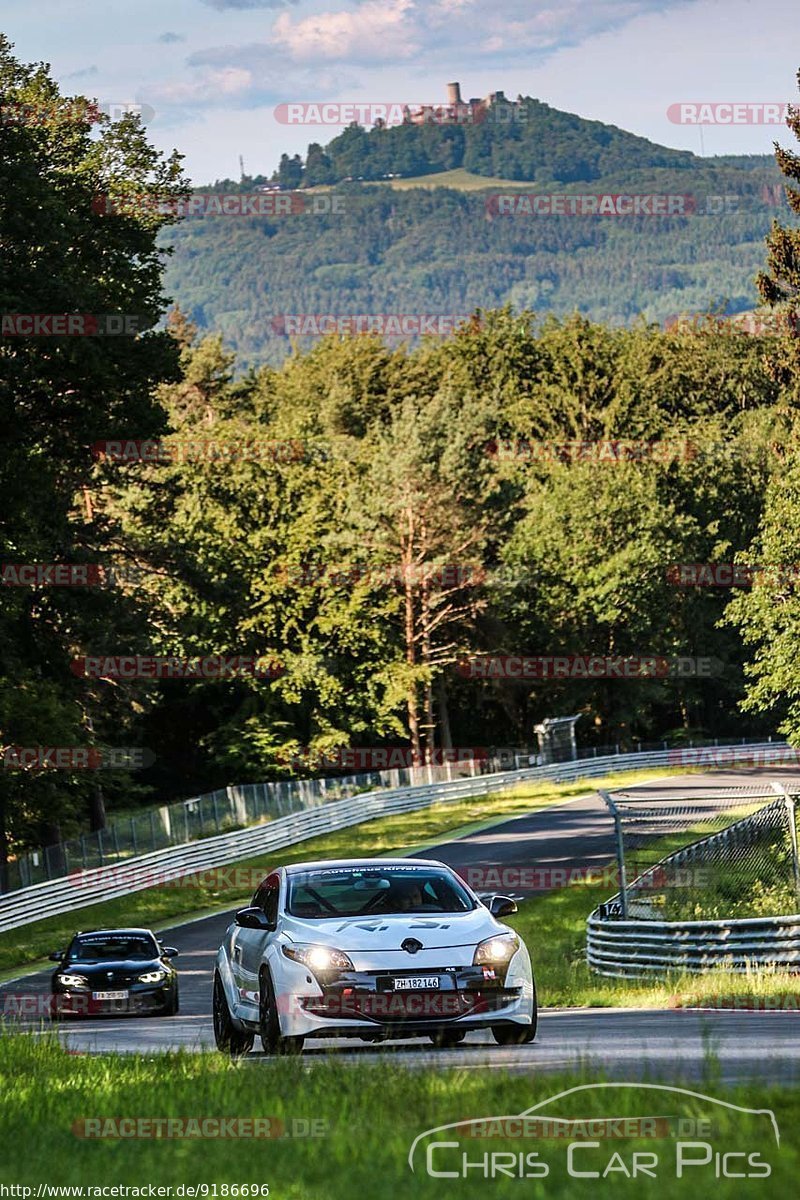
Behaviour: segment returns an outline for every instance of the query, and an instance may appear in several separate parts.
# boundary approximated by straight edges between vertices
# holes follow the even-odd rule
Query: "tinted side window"
[[[270,923],[276,923],[277,919],[279,891],[279,884],[274,877],[259,887],[253,899],[253,906],[260,908],[265,912]]]
[[[261,906],[264,910],[269,921],[273,924],[277,923],[279,889],[276,885],[265,890]]]

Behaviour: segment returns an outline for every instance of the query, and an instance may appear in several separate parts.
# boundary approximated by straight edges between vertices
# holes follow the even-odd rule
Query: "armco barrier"
[[[314,807],[252,827],[150,853],[106,867],[80,872],[0,896],[0,932],[155,886],[160,878],[171,878],[226,865],[382,816],[412,811],[434,804],[497,793],[533,780],[564,782],[606,775],[613,772],[663,766],[735,766],[737,761],[767,765],[785,760],[788,752],[784,744],[774,742],[740,746],[614,755],[413,787],[381,790]]]
[[[623,978],[653,977],[678,972],[697,973],[721,967],[736,973],[744,973],[752,967],[773,967],[795,972],[800,970],[800,914],[777,917],[747,918],[731,920],[667,922],[601,919],[595,911],[587,921],[587,962],[597,974]]]

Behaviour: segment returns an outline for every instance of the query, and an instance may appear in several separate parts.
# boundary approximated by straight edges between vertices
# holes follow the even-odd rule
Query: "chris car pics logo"
[[[458,1120],[426,1130],[414,1138],[407,1159],[411,1172],[455,1185],[458,1180],[545,1179],[587,1180],[594,1189],[604,1179],[612,1189],[621,1179],[682,1179],[699,1186],[721,1179],[763,1180],[771,1175],[780,1144],[780,1133],[773,1110],[748,1108],[684,1088],[659,1084],[606,1082],[577,1086],[550,1096],[519,1113]]]

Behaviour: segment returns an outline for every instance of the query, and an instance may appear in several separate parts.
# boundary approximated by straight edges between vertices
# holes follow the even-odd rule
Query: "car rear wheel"
[[[269,971],[263,967],[260,976],[259,999],[259,1026],[261,1042],[265,1053],[275,1055],[301,1053],[304,1042],[303,1036],[286,1037],[281,1034],[277,1004],[274,989]]]
[[[220,977],[215,972],[213,994],[213,1023],[216,1046],[221,1051],[229,1054],[233,1057],[238,1057],[248,1053],[252,1048],[254,1041],[254,1035],[236,1030],[233,1024],[228,1004]]]

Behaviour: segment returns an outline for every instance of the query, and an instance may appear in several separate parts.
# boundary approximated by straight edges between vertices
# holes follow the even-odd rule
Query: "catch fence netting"
[[[674,799],[648,799],[647,794],[621,791],[603,795],[615,821],[619,893],[603,907],[604,915],[639,920],[679,921],[690,920],[720,920],[792,914],[800,911],[800,873],[798,869],[797,798],[778,784],[757,784],[723,788],[699,781],[688,792],[684,782]]]

